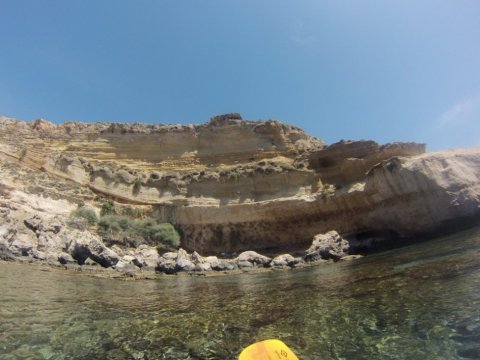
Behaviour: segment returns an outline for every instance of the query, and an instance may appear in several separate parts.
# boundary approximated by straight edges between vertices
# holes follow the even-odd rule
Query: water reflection
[[[368,257],[357,261],[301,270],[211,278],[167,277],[158,281],[142,281],[130,282],[89,278],[59,271],[44,272],[34,267],[15,264],[0,264],[0,359],[235,359],[242,347],[264,338],[281,338],[303,359],[480,359],[480,228],[464,233]]]

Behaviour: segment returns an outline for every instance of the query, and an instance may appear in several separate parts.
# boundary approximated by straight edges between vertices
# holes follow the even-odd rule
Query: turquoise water
[[[59,270],[41,271],[39,267],[18,264],[0,263],[0,359],[235,359],[242,348],[255,341],[270,338],[281,338],[303,359],[480,359],[480,227],[469,231],[349,262],[291,271],[236,275],[211,278],[172,276],[150,281],[127,281],[92,278]]]

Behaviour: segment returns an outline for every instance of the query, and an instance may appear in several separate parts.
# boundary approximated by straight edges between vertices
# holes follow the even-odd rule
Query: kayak
[[[250,345],[241,352],[238,360],[299,360],[295,354],[290,350],[286,344],[279,340],[275,339],[270,339],[255,343]]]

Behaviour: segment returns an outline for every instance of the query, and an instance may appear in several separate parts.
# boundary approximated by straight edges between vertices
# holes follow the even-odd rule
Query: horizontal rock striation
[[[363,180],[367,171],[374,165],[395,156],[401,156],[408,157],[418,155],[425,152],[425,144],[411,143],[393,143],[381,145],[373,141],[342,141],[326,147],[320,150],[310,152],[308,157],[310,167],[320,174],[324,182],[343,185],[362,180]]]
[[[11,221],[2,217],[2,257],[27,256],[50,259],[49,255],[31,244],[40,241],[21,221],[39,214],[57,216],[64,224],[78,204],[86,203],[98,213],[107,200],[112,200],[121,213],[137,217],[148,217],[173,224],[181,235],[181,247],[191,253],[198,252],[204,255],[229,255],[250,250],[265,251],[273,257],[290,251],[293,255],[276,259],[275,263],[293,264],[296,250],[308,248],[316,235],[335,230],[349,240],[350,250],[370,247],[373,242],[392,237],[402,238],[435,231],[455,223],[460,225],[480,219],[480,149],[462,149],[425,154],[425,144],[407,143],[378,144],[372,141],[344,141],[328,146],[297,128],[274,120],[249,121],[234,113],[215,117],[203,125],[161,125],[72,122],[56,125],[41,119],[30,123],[0,117],[0,206],[14,214]],[[128,269],[148,260],[137,256],[138,249],[116,249],[112,254],[94,233],[93,238],[82,234],[83,242],[64,241],[53,257],[64,263],[93,261],[102,265]],[[209,262],[182,255],[186,266],[203,268]],[[165,269],[178,268],[177,260],[165,259]],[[144,250],[155,259],[153,247]],[[68,227],[62,226],[62,235]]]
[[[198,248],[208,252],[213,251],[218,247],[225,251],[236,251],[246,249],[261,249],[273,246],[306,245],[315,234],[335,229],[342,234],[349,234],[366,240],[370,237],[408,237],[441,229],[450,223],[476,221],[480,215],[480,149],[466,149],[426,154],[410,158],[393,157],[373,167],[362,182],[352,184],[332,194],[318,193],[307,196],[258,203],[253,209],[241,205],[222,208],[178,208],[173,216],[184,230],[189,248]],[[211,224],[208,219],[216,219],[216,224]],[[218,239],[213,244],[210,239]]]
[[[3,143],[10,146],[17,151],[18,155],[42,165],[50,157],[51,152],[80,157],[93,161],[112,161],[118,164],[128,164],[134,168],[168,168],[184,170],[186,167],[223,165],[301,152],[323,146],[323,142],[308,135],[297,127],[286,125],[274,120],[262,121],[244,121],[239,114],[228,114],[212,118],[208,123],[200,125],[161,125],[106,123],[88,123],[68,122],[57,126],[42,119],[29,123],[3,117],[0,121],[1,132],[0,137]],[[17,142],[18,137],[22,138],[22,143]]]

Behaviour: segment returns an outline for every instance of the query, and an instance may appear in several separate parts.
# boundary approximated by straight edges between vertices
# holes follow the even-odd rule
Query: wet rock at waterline
[[[11,260],[15,260],[15,256],[13,254],[4,244],[0,244],[0,260],[7,260],[5,261]]]
[[[69,250],[73,257],[81,264],[85,262],[87,258],[91,258],[90,259],[104,267],[111,267],[116,264],[119,260],[119,256],[112,250],[106,247],[101,241],[90,234],[85,232],[82,237],[80,237],[74,240],[69,247]]]
[[[303,261],[303,259],[298,257],[293,257],[292,255],[288,254],[285,254],[274,257],[271,263],[272,266],[281,267],[288,266],[293,267]]]
[[[295,267],[304,263],[328,259],[338,260],[355,256],[348,256],[348,243],[335,230],[315,236],[311,245],[303,259],[289,254],[284,254],[271,258],[254,251],[245,251],[232,259],[223,259],[216,256],[203,256],[197,252],[190,253],[181,248],[176,251],[167,252],[160,255],[155,247],[141,244],[137,249],[125,248],[114,245],[110,247],[106,246],[100,238],[86,230],[68,229],[65,223],[57,217],[45,217],[36,213],[22,221],[12,218],[2,224],[0,251],[1,259],[14,259],[19,256],[68,266],[77,264],[92,267],[112,268],[126,276],[145,271],[154,271],[168,274],[189,273],[224,272],[236,270],[243,271],[249,271],[254,269]],[[13,241],[7,242],[8,234],[16,234]]]
[[[254,251],[245,251],[240,254],[236,259],[237,262],[242,264],[249,263],[253,265],[251,266],[266,266],[270,263],[272,259],[268,257],[261,255]]]
[[[193,270],[195,266],[191,260],[191,256],[184,250],[183,249],[179,249],[177,255],[175,267],[176,272],[177,271],[191,271]]]
[[[344,239],[335,231],[331,231],[325,234],[319,234],[314,237],[312,244],[306,252],[304,257],[305,261],[313,261],[321,259],[329,259],[338,260],[348,255],[349,245],[348,241]]]

